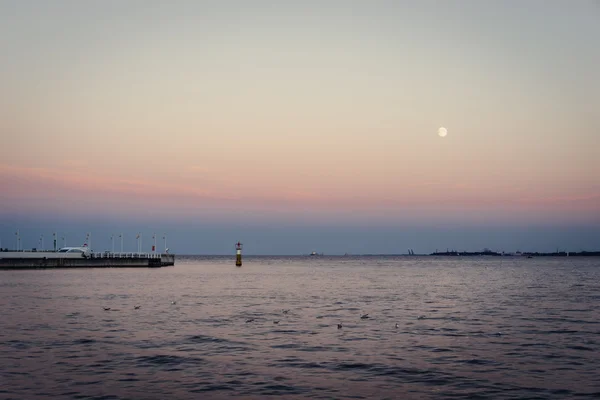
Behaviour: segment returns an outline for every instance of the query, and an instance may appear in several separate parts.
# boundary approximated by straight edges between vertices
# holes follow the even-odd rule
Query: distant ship
[[[512,253],[508,253],[502,252],[502,254],[501,252],[502,256],[520,257],[524,256],[526,255],[519,251]]]
[[[320,254],[314,251],[310,253],[310,256],[323,256],[323,253]]]

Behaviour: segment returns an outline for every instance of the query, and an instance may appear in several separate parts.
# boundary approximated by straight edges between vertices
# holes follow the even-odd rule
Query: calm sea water
[[[177,266],[160,269],[120,269],[0,271],[0,398],[29,399],[55,398],[134,399],[288,398],[478,398],[482,399],[600,397],[600,258],[561,258],[305,257],[246,257],[243,268],[235,268],[233,258],[186,257],[178,259]]]

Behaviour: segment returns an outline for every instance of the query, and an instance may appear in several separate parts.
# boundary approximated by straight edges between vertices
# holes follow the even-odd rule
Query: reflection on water
[[[233,258],[191,257],[179,260],[175,267],[156,269],[120,269],[0,271],[0,361],[0,398],[148,398],[262,398],[271,394],[279,398],[447,398],[452,397],[505,398],[563,398],[577,395],[600,396],[600,259],[375,257],[245,257],[243,268],[235,268]]]

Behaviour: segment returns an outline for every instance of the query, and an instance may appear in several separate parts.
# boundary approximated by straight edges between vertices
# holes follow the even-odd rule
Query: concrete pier
[[[33,256],[32,253],[25,253],[14,252],[10,253],[0,253],[0,269],[27,269],[50,268],[152,268],[169,266],[173,266],[175,262],[175,254],[134,253],[104,253],[93,254],[89,257],[57,257],[58,253],[45,253],[41,252]]]

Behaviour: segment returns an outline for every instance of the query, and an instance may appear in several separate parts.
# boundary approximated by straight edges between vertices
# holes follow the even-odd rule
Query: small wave
[[[123,379],[119,379],[116,381],[121,382],[136,382],[141,380],[137,378],[121,378]]]
[[[548,348],[553,347],[547,343],[523,343],[518,345],[520,346],[518,347],[537,347]]]
[[[275,333],[288,334],[296,334],[300,332],[301,331],[293,330],[277,329],[272,331]]]
[[[374,365],[372,364],[358,363],[339,363],[335,368],[335,369],[342,370],[350,370],[361,369],[368,370],[374,367]]]
[[[594,349],[589,347],[577,345],[572,345],[574,346],[566,346],[567,348],[575,350],[592,351],[594,351]]]
[[[201,335],[195,335],[188,338],[187,341],[190,341],[196,343],[227,343],[231,341],[229,341],[225,339],[209,336]]]
[[[186,364],[198,364],[204,361],[202,358],[192,357],[182,357],[171,355],[155,355],[151,356],[143,356],[136,359],[136,363],[140,364],[157,365],[174,366]]]
[[[447,352],[454,352],[453,350],[446,348],[435,348],[430,351],[436,353]]]
[[[203,393],[217,391],[234,391],[235,389],[231,385],[217,384],[210,384],[201,387],[197,389],[190,390],[190,393]]]
[[[78,312],[75,312],[67,314],[66,313],[65,317],[70,318],[75,318],[81,315],[82,314]]]
[[[10,340],[6,342],[4,343],[6,343],[10,346],[15,349],[27,349],[31,347],[31,343],[19,340]]]
[[[92,344],[97,342],[96,340],[92,339],[78,339],[71,342],[74,344]]]
[[[477,359],[471,359],[463,361],[464,363],[474,365],[489,365],[496,364],[496,362],[489,360],[483,359],[479,359],[475,358]]]
[[[259,392],[261,394],[266,396],[285,395],[299,395],[308,391],[308,389],[305,389],[294,386],[281,384],[269,384],[263,387]]]
[[[301,347],[300,345],[294,344],[282,344],[280,345],[275,345],[271,346],[271,348],[280,349],[297,349]]]
[[[73,384],[76,386],[84,386],[97,384],[101,382],[102,381],[96,380],[92,380],[94,381],[75,381]]]
[[[305,369],[323,369],[327,368],[326,366],[316,362],[294,362],[290,363],[286,363],[281,366],[296,368]]]

